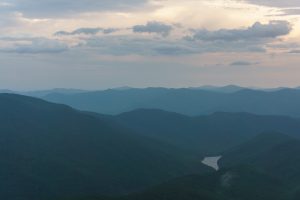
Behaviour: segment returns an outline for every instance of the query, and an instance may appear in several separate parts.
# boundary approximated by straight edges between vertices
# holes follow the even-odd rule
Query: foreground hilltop
[[[1,198],[12,200],[37,200],[54,199],[58,197],[81,196],[92,194],[121,194],[139,190],[166,180],[186,174],[211,171],[210,169],[201,164],[199,159],[171,145],[136,134],[112,121],[108,122],[73,109],[67,106],[50,103],[34,98],[10,94],[0,94],[0,143],[1,185],[0,194]]]

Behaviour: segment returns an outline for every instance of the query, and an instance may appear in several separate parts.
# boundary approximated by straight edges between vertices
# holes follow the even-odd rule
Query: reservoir
[[[219,169],[218,161],[223,157],[221,156],[218,156],[214,157],[205,157],[202,161],[202,163],[208,166],[214,168],[217,172]]]

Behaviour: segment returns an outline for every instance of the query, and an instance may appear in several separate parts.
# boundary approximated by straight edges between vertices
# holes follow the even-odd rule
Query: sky
[[[204,85],[227,85],[232,84],[253,87],[275,87],[282,86],[291,87],[300,86],[300,0],[149,0],[15,0],[0,0],[0,89],[27,90],[58,88],[102,89],[125,86],[136,87],[194,87]]]

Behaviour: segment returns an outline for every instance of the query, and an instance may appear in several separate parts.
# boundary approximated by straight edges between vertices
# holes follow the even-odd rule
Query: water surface
[[[219,169],[218,161],[223,157],[221,156],[218,156],[214,157],[205,157],[202,161],[202,163],[208,166],[214,168],[217,172]]]

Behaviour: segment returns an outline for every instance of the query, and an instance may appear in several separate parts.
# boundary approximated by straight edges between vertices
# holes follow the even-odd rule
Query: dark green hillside
[[[219,153],[240,144],[265,131],[273,131],[283,132],[296,137],[300,137],[300,120],[288,117],[274,116],[263,116],[244,113],[227,113],[219,112],[208,116],[190,117],[175,113],[158,110],[151,110],[141,109],[121,114],[117,116],[118,120],[124,125],[134,130],[139,133],[159,139],[187,149],[208,154],[214,154]]]
[[[259,135],[253,139],[235,148],[224,153],[220,163],[222,167],[220,171],[209,173],[205,175],[192,175],[178,178],[139,193],[136,193],[113,199],[114,200],[194,200],[285,200],[295,200],[299,199],[300,189],[300,141],[284,134],[273,132],[267,132]],[[90,200],[88,197],[84,200]]]
[[[131,132],[115,124],[82,113],[64,105],[59,105],[28,97],[8,94],[0,94],[0,167],[0,193],[1,199],[18,200],[40,200],[55,199],[59,197],[111,194],[120,194],[138,190],[185,174],[199,172],[210,171],[210,169],[200,164],[200,159],[186,153],[172,146]]]
[[[221,167],[228,167],[240,164],[249,165],[255,167],[276,178],[280,179],[289,184],[295,185],[295,184],[300,186],[300,140],[294,139],[282,134],[276,133],[265,133],[238,147],[226,152],[220,162]]]
[[[280,181],[260,172],[253,168],[247,167],[236,167],[229,169],[224,169],[220,171],[201,176],[199,175],[187,176],[170,181],[140,193],[138,193],[114,199],[115,200],[231,200],[235,199],[242,200],[285,200],[286,188]],[[97,198],[84,198],[83,200],[97,200]],[[98,198],[99,199],[107,200],[107,198]]]

